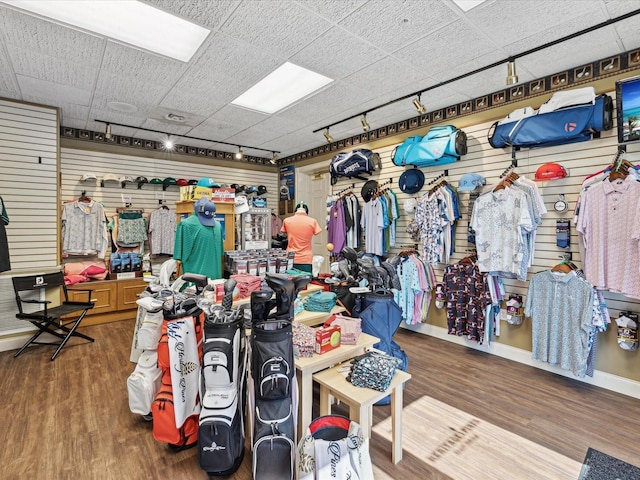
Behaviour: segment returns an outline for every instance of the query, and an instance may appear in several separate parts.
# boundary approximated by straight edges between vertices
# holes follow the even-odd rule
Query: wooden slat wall
[[[560,262],[563,249],[556,246],[555,226],[557,219],[571,219],[581,184],[585,177],[602,169],[613,161],[617,151],[617,135],[615,125],[611,131],[602,132],[602,138],[580,143],[535,149],[527,149],[517,152],[517,174],[533,179],[538,166],[548,162],[557,162],[569,170],[568,178],[538,183],[539,187],[549,213],[543,216],[543,223],[537,232],[533,265],[529,270],[529,277]],[[475,172],[485,177],[489,188],[498,182],[500,176],[512,161],[510,149],[494,149],[488,143],[487,134],[492,122],[486,122],[463,128],[468,137],[468,153],[455,163],[438,167],[426,167],[422,169],[425,176],[425,187],[414,196],[417,200],[428,191],[428,182],[448,169],[447,181],[457,187],[460,178],[464,173]],[[637,367],[640,353],[621,350],[617,345],[615,321],[600,338],[596,360],[596,369],[640,382],[640,371]],[[376,150],[382,157],[382,170],[373,174],[371,178],[383,183],[393,177],[393,189],[397,194],[401,207],[409,196],[399,190],[398,180],[405,168],[394,166],[391,159],[394,145]],[[531,351],[531,323],[527,320],[519,327],[513,327],[502,321],[502,332],[496,343]],[[459,196],[461,202],[462,218],[457,223],[455,238],[456,253],[452,256],[451,264],[464,257],[473,246],[466,241],[469,194],[462,191]],[[617,316],[621,310],[640,312],[640,301],[617,294],[605,292],[605,297],[612,318]],[[429,326],[446,327],[445,311],[436,309],[432,304],[424,324],[409,327],[424,333],[435,331]],[[406,231],[408,217],[402,208],[397,230],[397,246],[389,255],[397,253],[402,245],[414,245]],[[528,282],[505,279],[506,292],[521,294],[526,297]],[[574,263],[581,267],[577,233],[572,223],[571,228],[571,250]],[[627,159],[636,164],[640,163],[640,144],[628,145]],[[569,211],[562,213],[554,212],[553,205],[562,193],[569,204]],[[354,180],[341,179],[331,188],[334,193],[351,185]],[[441,280],[445,265],[440,264],[435,267],[437,278]],[[354,192],[361,198],[360,192],[363,182],[356,179]],[[470,347],[491,351],[491,347],[486,346],[479,347],[473,342],[465,341]],[[459,343],[460,339],[453,337],[452,341]],[[614,92],[608,94],[615,98]]]
[[[0,335],[28,330],[31,325],[15,318],[16,306],[10,277],[17,274],[51,271],[56,269],[58,264],[56,247],[57,241],[56,183],[58,142],[58,112],[55,108],[22,103],[0,99],[0,192],[11,223],[6,227],[12,269],[0,275],[0,310],[3,314],[0,318]]]

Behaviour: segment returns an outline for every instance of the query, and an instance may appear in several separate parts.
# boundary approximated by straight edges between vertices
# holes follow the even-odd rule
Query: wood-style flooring
[[[153,439],[152,425],[128,410],[126,379],[134,367],[129,358],[133,324],[132,320],[80,328],[97,341],[92,344],[74,338],[54,362],[49,361],[53,347],[35,346],[14,360],[12,352],[0,352],[2,408],[0,416],[0,429],[4,442],[0,450],[0,478],[7,480],[38,479],[205,479],[209,476],[198,467],[196,449],[175,453]],[[581,463],[589,446],[637,465],[640,458],[640,401],[570,379],[416,333],[400,330],[395,338],[409,356],[409,371],[413,377],[404,390],[405,406],[426,395]],[[396,466],[390,460],[390,441],[374,432],[370,446],[372,460],[381,477],[397,479],[452,479],[426,464],[421,457],[405,451],[403,460]],[[240,470],[229,479],[251,479],[251,451],[247,452]],[[374,425],[389,416],[389,406],[374,407]],[[511,462],[508,457],[492,461]]]

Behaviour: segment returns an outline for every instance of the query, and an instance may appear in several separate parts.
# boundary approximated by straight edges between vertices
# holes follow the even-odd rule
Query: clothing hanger
[[[77,201],[80,202],[85,203],[89,203],[91,202],[91,198],[87,196],[86,195],[86,191],[82,191],[80,196]]]

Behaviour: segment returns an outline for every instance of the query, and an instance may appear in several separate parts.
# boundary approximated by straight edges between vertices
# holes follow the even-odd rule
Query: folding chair
[[[69,301],[63,273],[57,272],[47,274],[16,277],[12,278],[18,310],[16,317],[30,322],[39,329],[13,356],[18,357],[30,344],[47,345],[58,345],[57,349],[51,358],[52,362],[57,357],[61,350],[72,336],[77,336],[94,343],[93,338],[75,331],[87,313],[94,305],[91,301],[91,290],[80,290],[88,293],[87,302],[73,302]],[[39,294],[46,289],[63,287],[64,299],[61,305],[53,307],[49,307],[52,301],[27,299],[22,298],[21,294],[25,297],[30,291]],[[48,333],[59,338],[61,341],[45,342],[36,340],[44,333]],[[26,312],[24,308],[26,304],[36,304],[44,307],[39,310],[32,312]]]

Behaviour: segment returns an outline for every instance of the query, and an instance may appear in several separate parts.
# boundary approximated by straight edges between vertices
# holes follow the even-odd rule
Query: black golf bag
[[[251,298],[252,326],[250,344],[250,378],[249,383],[252,420],[253,470],[253,480],[293,480],[295,471],[297,412],[298,394],[294,362],[292,324],[294,313],[294,302],[298,292],[312,280],[311,275],[300,275],[291,280],[285,275],[267,273],[265,278],[268,285],[275,292],[276,298],[272,300],[272,292],[268,290],[252,291]],[[276,306],[276,314],[269,313]]]
[[[230,321],[219,322],[209,316],[205,321],[201,376],[201,408],[198,432],[198,458],[200,467],[211,475],[229,476],[238,469],[244,457],[245,440],[244,417],[246,402],[246,348],[243,324],[244,319],[242,314],[231,316]]]

